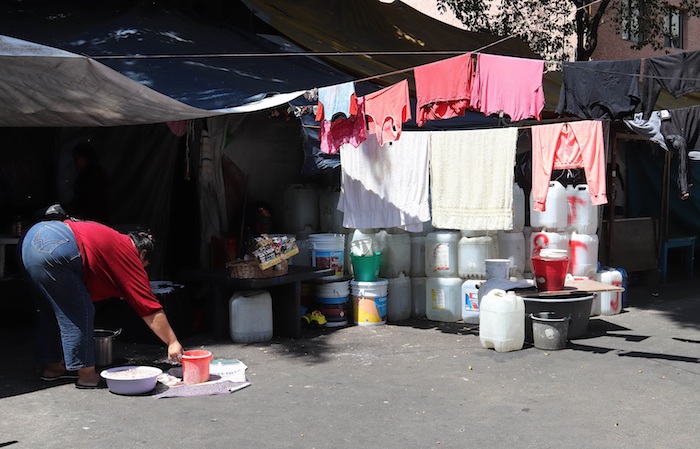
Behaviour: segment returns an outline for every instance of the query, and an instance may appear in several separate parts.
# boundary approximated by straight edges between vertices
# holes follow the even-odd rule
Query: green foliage
[[[598,44],[598,28],[603,17],[614,21],[618,33],[624,32],[638,37],[638,41],[631,43],[632,48],[640,49],[649,46],[657,50],[664,48],[665,24],[665,15],[669,5],[668,1],[647,0],[444,0],[438,0],[438,10],[444,11],[451,10],[469,30],[490,33],[502,36],[516,35],[528,43],[533,50],[545,59],[562,60],[588,60]],[[697,0],[680,0],[678,7],[688,16],[700,17],[700,5]],[[631,3],[635,8],[638,4],[639,16],[629,21]],[[576,36],[576,48],[572,48],[568,43],[572,36]]]

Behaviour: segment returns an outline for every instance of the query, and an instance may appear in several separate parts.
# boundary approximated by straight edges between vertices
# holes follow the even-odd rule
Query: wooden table
[[[306,281],[334,275],[334,268],[321,269],[293,265],[289,265],[288,273],[282,276],[254,279],[240,279],[230,277],[227,269],[210,269],[186,273],[181,278],[183,282],[191,281],[205,283],[212,287],[212,315],[215,339],[221,339],[229,338],[229,299],[234,292],[249,290],[265,290],[269,292],[272,298],[273,320],[273,331],[274,335],[296,338],[301,337],[301,283]]]

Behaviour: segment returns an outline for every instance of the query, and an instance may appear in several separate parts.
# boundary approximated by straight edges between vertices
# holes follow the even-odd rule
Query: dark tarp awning
[[[287,103],[312,87],[334,84],[351,80],[350,76],[308,56],[245,56],[288,53],[291,49],[252,34],[190,18],[182,13],[155,6],[140,6],[125,11],[72,9],[62,3],[60,15],[53,9],[4,14],[0,22],[0,66],[0,126],[107,126],[153,123],[259,110]]]

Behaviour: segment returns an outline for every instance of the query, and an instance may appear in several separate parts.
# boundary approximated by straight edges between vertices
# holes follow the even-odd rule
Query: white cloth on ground
[[[341,147],[341,190],[338,209],[344,212],[343,226],[349,228],[384,228],[397,227],[412,232],[422,232],[422,223],[430,220],[430,212],[428,194],[429,177],[428,158],[429,132],[403,132],[399,141],[379,145],[376,134],[368,134],[366,140],[356,148],[346,144]]]
[[[435,228],[464,230],[508,230],[513,228],[513,189],[517,136],[517,128],[431,132],[430,150],[432,210],[432,223]]]

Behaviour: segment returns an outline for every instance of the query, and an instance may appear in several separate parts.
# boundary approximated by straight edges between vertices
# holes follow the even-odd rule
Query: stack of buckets
[[[321,279],[322,283],[316,284],[314,293],[315,306],[326,318],[326,327],[338,327],[347,325],[350,313],[349,306],[349,280],[344,280],[345,242],[345,234],[322,233],[308,235],[311,248],[311,263],[314,268],[333,268],[333,274]]]
[[[380,279],[379,275],[382,259],[382,252],[374,250],[372,238],[363,232],[356,231],[352,241],[350,253],[353,275],[353,280],[349,281],[353,303],[353,313],[354,323],[360,326],[370,326],[386,324],[387,319],[388,283],[387,279]]]

